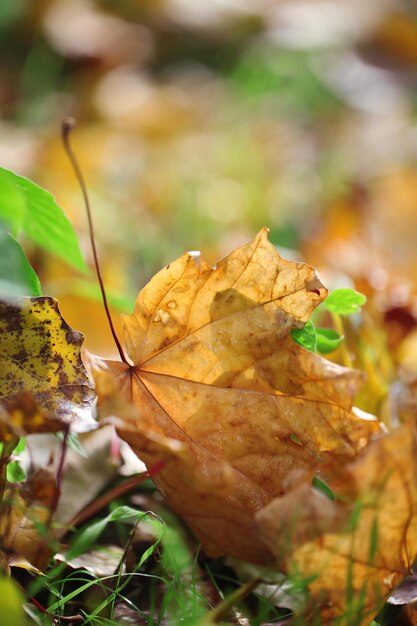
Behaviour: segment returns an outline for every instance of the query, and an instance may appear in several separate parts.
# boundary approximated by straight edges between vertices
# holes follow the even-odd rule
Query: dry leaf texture
[[[361,381],[359,373],[335,365],[295,344],[290,337],[290,328],[304,325],[313,310],[327,294],[314,269],[306,265],[283,260],[268,240],[265,228],[251,243],[235,250],[213,268],[204,263],[196,253],[185,254],[158,273],[139,294],[133,315],[123,318],[127,349],[134,366],[92,359],[91,366],[95,378],[101,414],[118,416],[117,426],[120,434],[155,473],[154,480],[172,507],[189,523],[210,555],[230,554],[243,559],[266,564],[272,560],[272,552],[254,533],[254,515],[304,475],[325,474],[334,466],[353,458],[367,445],[370,435],[379,430],[378,422],[361,418],[352,411],[352,399]]]
[[[93,395],[80,355],[83,336],[69,327],[60,314],[56,299],[49,297],[23,298],[15,302],[0,302],[0,402],[13,416],[13,423],[16,428],[19,424],[30,432],[29,413],[34,419],[40,415],[35,411],[25,411],[20,407],[22,395],[30,393],[44,415],[50,414],[55,418],[71,423],[78,431],[90,428],[95,424],[92,420],[90,406]]]
[[[33,567],[40,570],[45,568],[50,558],[53,539],[50,529],[51,510],[56,494],[56,485],[55,476],[48,469],[39,469],[26,483],[9,484],[4,494],[0,509],[0,525],[1,549],[9,566]]]
[[[23,393],[16,397],[5,406],[0,405],[0,441],[4,442],[8,442],[30,434],[41,433],[52,433],[62,431],[65,427],[65,423],[49,415],[46,411],[42,410],[31,394]]]
[[[257,522],[264,539],[274,552],[279,565],[309,581],[312,604],[309,608],[320,611],[321,624],[336,624],[343,626],[369,624],[388,596],[410,570],[417,551],[417,443],[413,424],[410,423],[371,443],[362,456],[346,467],[346,479],[350,485],[336,485],[339,489],[356,484],[356,498],[331,501],[309,485],[304,485],[275,500],[257,515]]]

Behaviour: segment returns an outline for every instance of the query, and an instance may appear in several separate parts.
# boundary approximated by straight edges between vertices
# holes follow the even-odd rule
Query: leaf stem
[[[144,472],[133,476],[121,483],[117,485],[99,497],[88,505],[73,517],[67,524],[68,527],[77,526],[84,522],[97,513],[103,508],[116,499],[127,493],[146,480],[149,476],[148,472]],[[63,532],[67,530],[66,527]]]
[[[205,617],[204,624],[216,623],[239,602],[249,595],[258,585],[262,580],[259,578],[255,578],[240,587],[221,602],[208,614]]]
[[[340,345],[340,349],[344,366],[349,368],[353,368],[353,363],[346,342],[346,335],[345,331],[342,317],[337,313],[331,312],[331,316],[334,327],[340,336],[345,336],[345,338]]]
[[[103,300],[104,307],[112,335],[119,353],[121,360],[128,365],[130,365],[127,359],[115,330],[110,311],[99,264],[97,251],[95,243],[94,229],[92,215],[86,185],[77,159],[72,149],[69,139],[70,133],[75,124],[75,120],[68,118],[63,121],[61,130],[63,143],[66,152],[72,166],[77,179],[80,186],[83,197],[88,220],[89,232],[95,267],[98,280]]]

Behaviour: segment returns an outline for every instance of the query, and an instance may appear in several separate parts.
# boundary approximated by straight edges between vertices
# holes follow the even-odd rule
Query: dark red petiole
[[[88,221],[90,238],[96,272],[99,283],[105,310],[111,332],[119,353],[121,360],[128,365],[130,365],[126,357],[115,330],[111,316],[103,281],[99,265],[98,257],[95,242],[94,230],[92,216],[87,190],[82,173],[77,160],[70,144],[69,137],[71,131],[75,125],[75,120],[71,118],[63,120],[62,127],[62,138],[65,150],[73,168],[81,189],[85,205]]]

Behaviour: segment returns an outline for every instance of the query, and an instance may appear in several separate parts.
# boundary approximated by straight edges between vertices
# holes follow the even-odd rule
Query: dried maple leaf
[[[283,569],[293,571],[307,581],[311,597],[310,609],[320,611],[321,623],[348,626],[353,623],[359,626],[368,624],[391,592],[409,571],[417,553],[417,442],[413,423],[408,424],[372,442],[361,457],[347,466],[345,484],[335,484],[336,491],[342,489],[345,495],[342,500],[332,501],[305,483],[282,497],[275,499],[256,516],[258,526],[265,541],[274,552],[278,563]],[[345,496],[354,487],[355,498]]]
[[[47,469],[40,469],[29,479],[25,483],[8,484],[2,499],[0,510],[1,561],[9,567],[14,566],[33,568],[42,571],[47,564],[51,554],[51,546],[53,542],[53,537],[50,529],[51,511],[56,495],[56,481],[54,475]]]
[[[80,349],[83,339],[82,335],[69,327],[60,314],[56,299],[49,297],[23,298],[15,302],[0,302],[0,405],[4,406],[15,425],[19,422],[19,412],[24,430],[35,428],[34,420],[42,417],[46,420],[51,417],[72,424],[75,429],[84,430],[94,427],[90,407],[93,395],[80,355]],[[22,407],[22,394],[30,394],[37,405],[38,410]],[[32,428],[30,425],[32,415]]]
[[[207,553],[214,556],[230,554],[246,560],[263,563],[272,562],[272,553],[254,531],[254,515],[307,472],[310,477],[354,458],[367,445],[370,435],[380,429],[378,422],[364,419],[352,411],[352,399],[362,379],[359,373],[333,364],[295,344],[290,337],[291,328],[305,323],[314,308],[327,294],[314,269],[306,265],[283,260],[268,240],[265,228],[253,242],[234,251],[211,268],[195,253],[185,254],[156,275],[138,296],[133,314],[123,319],[128,353],[134,366],[91,358],[101,414],[116,415],[118,432],[155,473],[154,480],[169,503],[188,523],[200,539]]]

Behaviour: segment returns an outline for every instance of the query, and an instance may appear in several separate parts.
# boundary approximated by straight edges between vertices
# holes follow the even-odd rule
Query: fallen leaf
[[[0,404],[11,412],[15,411],[22,393],[30,393],[42,411],[72,425],[75,430],[87,430],[95,426],[90,407],[93,395],[80,355],[80,350],[83,339],[82,335],[68,326],[59,313],[57,301],[49,296],[36,298],[24,298],[11,302],[0,302]]]
[[[267,230],[263,229],[252,243],[237,249],[212,268],[201,260],[197,253],[185,254],[156,275],[138,296],[133,314],[123,319],[128,354],[134,366],[90,357],[90,367],[95,379],[99,414],[112,416],[119,433],[146,464],[157,486],[172,508],[185,519],[202,542],[205,551],[212,556],[227,554],[249,561],[267,564],[273,560],[272,553],[254,531],[254,514],[306,475],[324,474],[355,457],[367,444],[371,435],[381,429],[377,421],[364,418],[352,410],[353,398],[361,382],[361,374],[336,365],[298,346],[289,335],[292,327],[302,327],[327,293],[314,269],[306,265],[283,260],[267,238]]]
[[[54,476],[48,469],[39,469],[26,483],[8,484],[3,497],[0,510],[0,526],[1,548],[9,566],[18,566],[42,571],[46,567],[52,551],[53,537],[50,529],[51,511],[56,495],[56,481]]]
[[[257,523],[266,543],[274,552],[279,566],[307,581],[311,602],[306,610],[320,610],[321,625],[336,623],[341,626],[356,625],[368,625],[393,590],[410,570],[417,551],[417,440],[412,422],[372,442],[362,456],[347,466],[345,484],[334,484],[335,492],[343,491],[345,497],[332,501],[309,485],[305,484],[275,500],[256,515]],[[346,494],[353,489],[356,495],[349,498]]]
[[[0,405],[0,441],[7,442],[30,434],[41,433],[53,433],[61,431],[65,429],[65,423],[49,415],[44,410],[43,412],[31,394],[23,393],[14,398],[6,407]]]
[[[399,587],[395,589],[393,593],[389,596],[388,601],[390,604],[397,605],[402,605],[417,602],[417,576],[414,572],[412,575],[408,576],[404,579]]]
[[[68,560],[66,554],[58,554],[54,556],[56,560],[64,563],[72,569],[83,569],[96,577],[104,577],[113,575],[122,561],[124,554],[124,549],[116,545],[107,545],[99,549],[86,551],[86,552],[73,558]],[[122,572],[125,573],[126,568],[123,563]]]
[[[86,454],[82,458],[77,451],[70,449],[66,452],[61,489],[61,494],[54,520],[65,527],[86,506],[95,499],[102,490],[118,476],[118,466],[111,459],[111,439],[114,432],[114,427],[105,427],[90,432],[80,434],[80,441]]]

